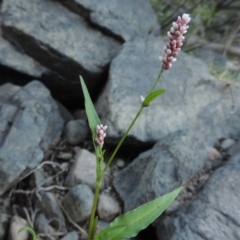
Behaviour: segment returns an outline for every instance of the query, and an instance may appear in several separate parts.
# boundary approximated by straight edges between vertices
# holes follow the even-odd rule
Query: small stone
[[[73,115],[74,115],[75,119],[80,119],[87,120],[87,118],[86,111],[82,109],[79,109],[75,111]]]
[[[65,160],[68,160],[72,158],[72,156],[73,158],[72,153],[68,152],[59,152],[57,156],[57,158]]]
[[[58,102],[57,103],[58,107],[61,115],[65,123],[70,122],[68,121],[74,120],[74,117],[73,116],[69,111],[62,103]]]
[[[226,150],[232,146],[235,142],[233,139],[228,138],[224,140],[221,144],[222,149]]]
[[[222,158],[220,157],[222,157],[220,152],[215,148],[211,147],[208,147],[207,154],[208,159],[211,160],[218,160]]]
[[[76,222],[81,222],[86,220],[90,217],[93,201],[94,196],[91,189],[87,185],[83,184],[80,184],[76,186],[72,188],[71,188],[64,198],[63,201],[63,205],[66,211],[72,220]]]
[[[106,221],[111,221],[118,215],[120,211],[120,207],[118,202],[110,196],[106,194],[100,194],[98,202],[97,211],[100,218]]]
[[[42,192],[41,195],[42,199],[38,203],[38,207],[40,207],[43,213],[44,213],[48,220],[53,219],[50,223],[54,228],[58,229],[64,233],[67,232],[66,224],[64,216],[60,207],[58,203],[54,194],[50,192]]]
[[[28,225],[26,220],[17,215],[14,215],[11,220],[11,222],[9,232],[9,240],[27,240],[28,238],[28,231],[23,231],[19,233],[18,232],[21,228]]]
[[[78,240],[78,235],[76,231],[72,231],[67,234],[62,238],[60,239],[63,240]]]
[[[48,223],[50,223],[49,221],[43,213],[41,213],[37,215],[36,220],[35,218],[34,228],[37,232],[38,233],[50,234],[56,232],[56,230]]]
[[[96,180],[96,158],[94,154],[85,149],[81,149],[75,157],[75,159],[73,164],[66,178],[65,185],[69,187],[72,187],[82,183],[89,185],[93,190],[95,188]],[[104,180],[101,187],[101,189],[103,189],[105,184],[104,185]]]
[[[125,162],[121,159],[119,159],[116,161],[116,165],[120,168],[123,168],[125,166]]]
[[[66,124],[64,132],[66,134],[64,134],[66,138],[68,143],[74,145],[75,145],[79,144],[83,142],[87,136],[88,132],[88,126],[86,121],[84,120],[73,120],[71,121],[70,121]]]

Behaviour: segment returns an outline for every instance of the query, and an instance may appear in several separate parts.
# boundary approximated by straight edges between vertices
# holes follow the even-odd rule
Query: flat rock
[[[35,78],[41,78],[42,75],[48,71],[45,67],[42,66],[32,58],[27,55],[16,50],[16,48],[6,40],[2,37],[2,33],[0,29],[0,64],[7,67],[20,72],[26,74]]]
[[[46,67],[63,78],[58,81],[58,86],[67,89],[66,86],[71,86],[72,91],[78,86],[78,94],[82,94],[79,85],[79,75],[82,75],[91,89],[95,88],[97,83],[100,85],[99,78],[103,73],[113,57],[117,54],[120,44],[111,38],[104,35],[99,31],[91,29],[81,17],[73,13],[57,1],[39,0],[32,1],[30,0],[5,0],[2,4],[2,30],[4,38],[36,60],[42,65]],[[64,94],[71,94],[73,98],[75,91],[69,92],[68,88]],[[56,81],[50,78],[50,81]]]
[[[124,212],[131,210],[143,204],[167,193],[184,184],[198,172],[204,165],[207,158],[207,147],[203,139],[194,132],[186,130],[174,132],[156,143],[152,149],[141,154],[129,165],[118,174],[113,183],[116,190],[124,203]]]
[[[194,239],[198,240],[202,239],[209,240],[215,239],[219,240],[234,239],[240,239],[240,211],[239,213],[240,205],[240,192],[239,188],[240,180],[239,176],[240,166],[240,155],[238,154],[231,159],[227,164],[215,171],[207,183],[204,187],[203,191],[198,194],[197,198],[172,215],[166,218],[158,225],[157,230],[158,238],[162,240],[170,240],[177,239],[181,240]]]
[[[193,129],[198,133],[202,134],[208,142],[210,146],[218,139],[233,134],[240,130],[239,124],[240,120],[240,109],[234,114],[230,114],[232,103],[230,90],[222,83],[209,74],[207,67],[201,60],[187,55],[182,52],[178,55],[178,60],[169,71],[165,71],[157,88],[164,88],[166,92],[152,103],[149,107],[145,108],[142,114],[134,126],[130,133],[130,137],[143,142],[153,142],[162,138],[172,132],[183,129]],[[161,67],[157,57],[162,54],[164,43],[159,38],[153,37],[147,37],[145,38],[136,38],[134,41],[125,43],[121,52],[111,63],[108,82],[96,105],[100,117],[103,124],[108,126],[107,135],[110,142],[123,135],[132,120],[140,107],[140,95],[146,96],[160,71]]]
[[[121,39],[127,42],[137,36],[142,36],[147,35],[151,33],[155,34],[158,33],[160,28],[157,21],[157,18],[151,6],[149,1],[141,0],[136,1],[134,0],[113,0],[109,5],[109,1],[105,0],[101,1],[95,0],[61,0],[61,2],[68,6],[72,11],[84,17],[88,20],[95,25]]]
[[[14,185],[22,176],[35,167],[41,162],[44,156],[44,152],[49,148],[50,144],[54,144],[58,141],[63,128],[63,121],[61,117],[56,103],[52,98],[48,89],[46,89],[39,81],[33,81],[11,95],[2,93],[0,100],[1,117],[0,152],[0,162],[1,166],[0,173],[0,194],[3,193]]]

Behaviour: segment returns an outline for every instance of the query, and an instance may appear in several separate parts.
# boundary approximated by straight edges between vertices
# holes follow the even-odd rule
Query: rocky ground
[[[165,45],[161,37],[156,17],[149,3],[143,0],[137,2],[132,0],[125,4],[119,0],[114,0],[112,4],[77,0],[62,1],[38,0],[2,0],[1,5],[0,69],[1,80],[0,99],[0,239],[21,240],[29,239],[27,233],[16,234],[20,227],[27,225],[33,227],[42,239],[52,239],[71,240],[86,239],[87,229],[92,204],[96,178],[95,169],[95,158],[85,112],[82,92],[77,76],[82,75],[89,89],[100,117],[103,124],[108,126],[105,148],[108,156],[124,132],[140,106],[139,96],[147,94],[161,67],[157,57],[161,54]],[[159,87],[165,89],[166,93],[145,109],[107,173],[103,183],[97,209],[99,220],[99,229],[103,229],[118,215],[166,193],[182,185],[184,189],[168,210],[149,227],[133,239],[139,240],[151,239],[161,240],[170,239],[191,240],[199,239],[213,240],[240,239],[239,201],[240,195],[239,185],[240,157],[240,102],[239,95],[240,73],[233,80],[229,80],[230,73],[239,72],[239,62],[205,48],[195,52],[195,57],[182,52],[171,70],[164,72]],[[222,68],[226,74],[222,75],[213,70]]]

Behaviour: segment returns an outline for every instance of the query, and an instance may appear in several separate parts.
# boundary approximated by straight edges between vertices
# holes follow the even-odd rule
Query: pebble
[[[235,142],[233,139],[228,138],[224,140],[221,144],[221,148],[224,150],[226,150],[232,146]]]
[[[64,208],[72,220],[76,222],[81,222],[86,220],[90,217],[93,201],[94,196],[92,191],[90,187],[84,184],[79,184],[74,187],[73,186],[65,196],[63,200],[63,204]]]
[[[221,155],[221,154],[217,149],[212,147],[208,147],[207,154],[209,160],[220,160],[222,156]]]
[[[76,231],[72,231],[67,234],[62,238],[59,240],[78,240],[78,235]]]
[[[125,166],[125,162],[121,159],[119,159],[116,161],[116,165],[120,168],[123,168]]]
[[[19,229],[25,226],[27,226],[27,221],[19,216],[18,215],[14,215],[11,220],[11,222],[9,230],[9,240],[27,240],[28,238],[28,231],[23,231],[19,233],[18,234]]]
[[[57,156],[57,158],[65,160],[68,160],[72,158],[72,156],[73,158],[72,153],[68,152],[59,152]]]
[[[100,194],[98,202],[97,210],[99,217],[103,220],[107,221],[111,221],[115,219],[119,213],[120,211],[120,207],[118,202],[110,196],[106,194],[102,193],[104,194]]]
[[[68,143],[72,145],[77,145],[83,142],[86,138],[88,134],[89,130],[89,128],[86,120],[72,120],[67,123],[64,130],[64,135]]]

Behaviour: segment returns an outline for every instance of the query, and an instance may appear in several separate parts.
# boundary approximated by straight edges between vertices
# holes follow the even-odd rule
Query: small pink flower
[[[104,138],[106,137],[106,133],[105,132],[107,128],[107,126],[103,126],[101,123],[99,126],[98,124],[96,130],[97,138],[95,139],[95,143],[101,147],[101,149],[104,143]]]
[[[186,38],[182,35],[186,33],[189,26],[187,25],[191,19],[188,14],[183,14],[182,17],[178,16],[177,22],[173,22],[172,26],[170,30],[167,34],[169,38],[169,40],[165,48],[164,47],[164,52],[162,56],[159,57],[159,60],[162,62],[164,71],[165,70],[169,69],[172,67],[172,63],[176,61],[177,60],[176,58],[182,47],[184,38]]]

